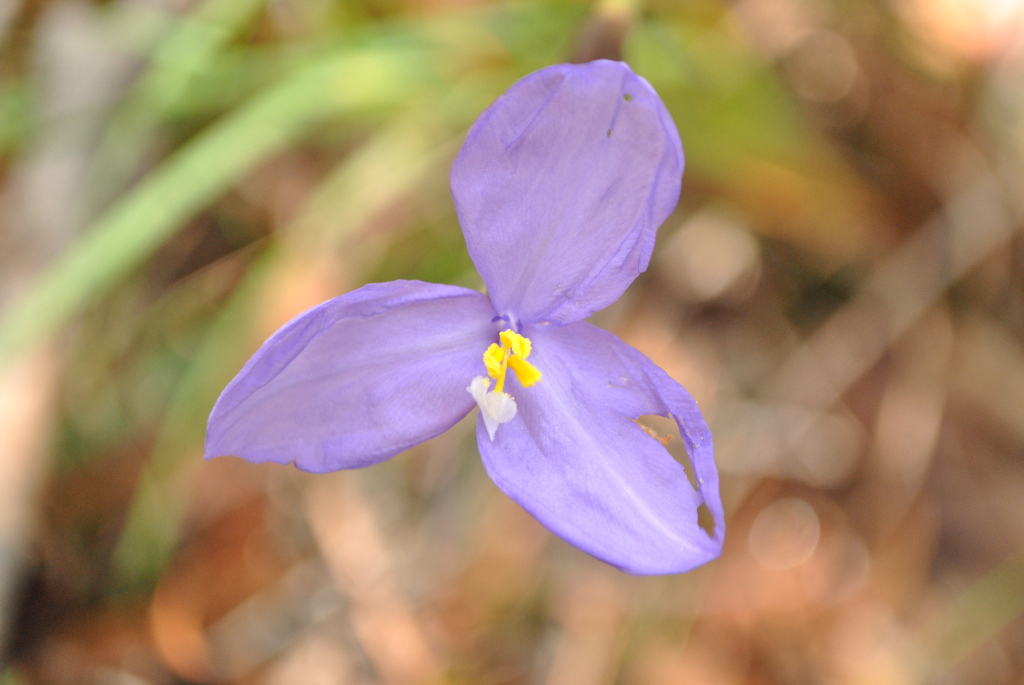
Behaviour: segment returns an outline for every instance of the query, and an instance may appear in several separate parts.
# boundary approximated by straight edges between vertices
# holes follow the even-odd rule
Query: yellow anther
[[[524,359],[528,358],[532,349],[531,341],[527,338],[509,329],[499,333],[499,337],[504,348],[510,349],[515,356]]]
[[[541,380],[542,373],[534,366],[530,363],[513,355],[508,361],[508,365],[512,368],[521,384],[525,388],[529,388]]]
[[[509,329],[499,333],[500,345],[493,343],[488,347],[483,356],[483,361],[490,377],[497,381],[494,392],[503,392],[507,369],[511,366],[522,387],[531,387],[541,380],[541,372],[534,366],[525,360],[530,354],[532,350],[532,345],[529,339]]]
[[[499,377],[501,367],[504,360],[505,352],[499,344],[493,343],[487,348],[483,356],[483,360],[490,377],[496,379]]]

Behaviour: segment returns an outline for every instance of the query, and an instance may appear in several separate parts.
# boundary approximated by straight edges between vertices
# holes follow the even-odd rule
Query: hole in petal
[[[610,137],[612,133],[612,129],[610,127],[607,132],[607,137]]]
[[[631,101],[632,99],[632,95],[627,93],[628,94],[624,94],[624,100],[627,101]]]
[[[678,426],[674,420],[660,415],[642,415],[635,420],[651,437],[660,443],[674,460],[681,464],[692,487],[696,490],[696,476],[684,443],[680,438]]]
[[[679,427],[674,419],[658,415],[643,415],[634,420],[647,434],[660,443],[665,450],[676,462],[682,465],[691,487],[698,492],[695,471],[686,448],[685,443],[679,436]],[[709,537],[714,537],[715,523],[713,516],[706,504],[702,503],[697,509],[698,526],[707,533]]]
[[[702,503],[698,508],[697,512],[698,518],[698,525],[710,538],[714,538],[716,526],[713,516],[706,504]]]

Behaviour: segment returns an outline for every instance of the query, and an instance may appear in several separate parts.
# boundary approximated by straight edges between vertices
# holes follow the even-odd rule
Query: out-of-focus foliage
[[[541,683],[1020,684],[1024,673],[1024,242],[1024,3],[1019,0],[554,0],[527,2],[415,0],[0,0],[0,629],[4,685],[39,683]],[[596,320],[647,354],[697,396],[713,428],[730,524],[723,558],[684,577],[628,578],[555,539],[489,483],[476,454],[471,416],[446,434],[366,471],[312,477],[283,467],[201,460],[206,417],[221,389],[270,332],[306,308],[371,281],[407,278],[482,287],[465,250],[448,189],[448,168],[471,121],[516,79],[549,63],[624,58],[660,92],[679,128],[688,158],[680,209],[662,227],[651,270]]]

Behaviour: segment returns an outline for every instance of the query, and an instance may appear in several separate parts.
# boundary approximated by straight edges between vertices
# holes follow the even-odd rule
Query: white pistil
[[[491,380],[483,376],[476,376],[467,390],[473,397],[480,409],[489,437],[493,441],[497,429],[499,425],[510,421],[515,417],[517,409],[515,400],[508,394],[496,391],[488,392]]]

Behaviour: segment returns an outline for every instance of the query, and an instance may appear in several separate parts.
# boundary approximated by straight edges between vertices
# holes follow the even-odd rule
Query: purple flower
[[[305,471],[322,472],[372,465],[441,433],[478,405],[477,440],[486,471],[500,488],[556,534],[605,562],[636,575],[687,571],[718,556],[725,532],[710,432],[691,395],[641,353],[582,319],[614,302],[648,265],[657,229],[678,203],[684,159],[677,130],[655,91],[622,62],[598,61],[583,65],[556,65],[531,74],[515,84],[475,122],[452,168],[451,188],[470,254],[488,289],[488,295],[458,287],[405,280],[369,285],[305,311],[273,335],[225,389],[210,416],[205,455],[238,455],[252,462],[292,463]],[[696,491],[680,465],[633,418],[655,414],[675,419],[697,476]],[[698,526],[698,508],[704,503],[715,521],[713,535]]]

